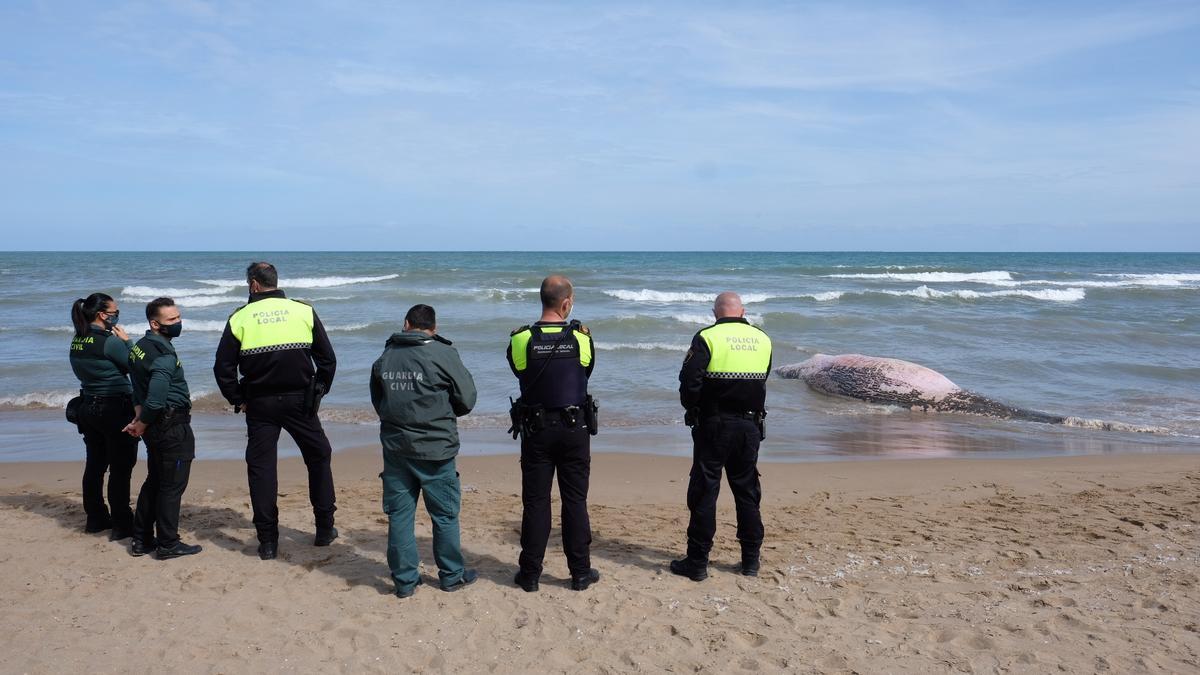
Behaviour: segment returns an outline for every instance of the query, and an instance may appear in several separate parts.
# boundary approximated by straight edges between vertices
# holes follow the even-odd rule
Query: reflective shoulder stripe
[[[590,333],[579,331],[575,331],[575,338],[579,346],[579,357],[581,366],[586,367],[591,364],[593,355],[592,350],[592,342],[590,338]]]
[[[510,345],[513,363],[515,368],[518,372],[525,370],[528,364],[528,356],[527,352],[529,343],[532,336],[531,330],[527,327],[515,333],[510,336]]]
[[[706,371],[706,377],[724,379],[765,379],[770,365],[772,347],[770,339],[764,332],[757,328],[740,322],[728,322],[716,324],[699,332],[708,347],[711,355]]]
[[[240,344],[240,354],[245,355],[290,349],[310,348],[313,340],[314,313],[311,306],[284,298],[267,298],[247,305],[229,317],[230,331]]]

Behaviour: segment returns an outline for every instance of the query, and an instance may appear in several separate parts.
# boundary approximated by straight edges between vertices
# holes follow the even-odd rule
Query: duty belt
[[[115,394],[103,395],[87,394],[81,393],[80,396],[85,403],[104,403],[112,401],[126,401],[132,398],[130,394]]]

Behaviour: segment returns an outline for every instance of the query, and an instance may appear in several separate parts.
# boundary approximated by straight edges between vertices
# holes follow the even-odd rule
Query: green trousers
[[[432,521],[434,558],[438,568],[440,584],[444,588],[457,584],[461,579],[465,568],[460,539],[459,514],[461,503],[460,483],[454,458],[443,460],[423,460],[403,458],[384,451],[383,490],[383,509],[389,519],[387,559],[397,591],[410,590],[419,583],[419,556],[414,530],[415,512],[419,495],[423,492],[425,505]]]

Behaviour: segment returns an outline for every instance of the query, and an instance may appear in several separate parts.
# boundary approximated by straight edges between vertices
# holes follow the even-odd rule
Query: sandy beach
[[[437,590],[426,515],[417,517],[427,584],[406,601],[393,597],[385,561],[386,521],[379,507],[378,446],[336,453],[340,538],[331,548],[314,548],[302,466],[298,459],[281,460],[281,556],[273,562],[258,561],[241,461],[197,461],[183,505],[184,540],[205,545],[199,556],[171,561],[129,557],[125,545],[83,533],[78,463],[0,463],[1,629],[6,637],[0,672],[239,672],[260,671],[333,672],[753,672],[1194,672],[1200,669],[1200,459],[1195,455],[1094,456],[1019,460],[916,460],[762,465],[767,540],[761,577],[737,576],[732,504],[724,493],[711,577],[701,584],[667,574],[666,562],[682,551],[687,514],[683,501],[689,462],[680,458],[610,453],[594,455],[592,488],[593,562],[604,578],[586,593],[571,592],[555,528],[540,593],[528,595],[511,584],[521,514],[516,456],[464,457],[459,461],[464,484],[463,543],[481,581],[454,595]]]

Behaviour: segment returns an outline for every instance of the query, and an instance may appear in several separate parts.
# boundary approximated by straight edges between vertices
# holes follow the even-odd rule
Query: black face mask
[[[174,338],[179,337],[182,331],[182,319],[179,322],[168,325],[160,325],[159,333],[166,338]]]
[[[106,330],[111,331],[119,322],[119,311],[110,313],[106,313],[106,317],[102,320]]]

